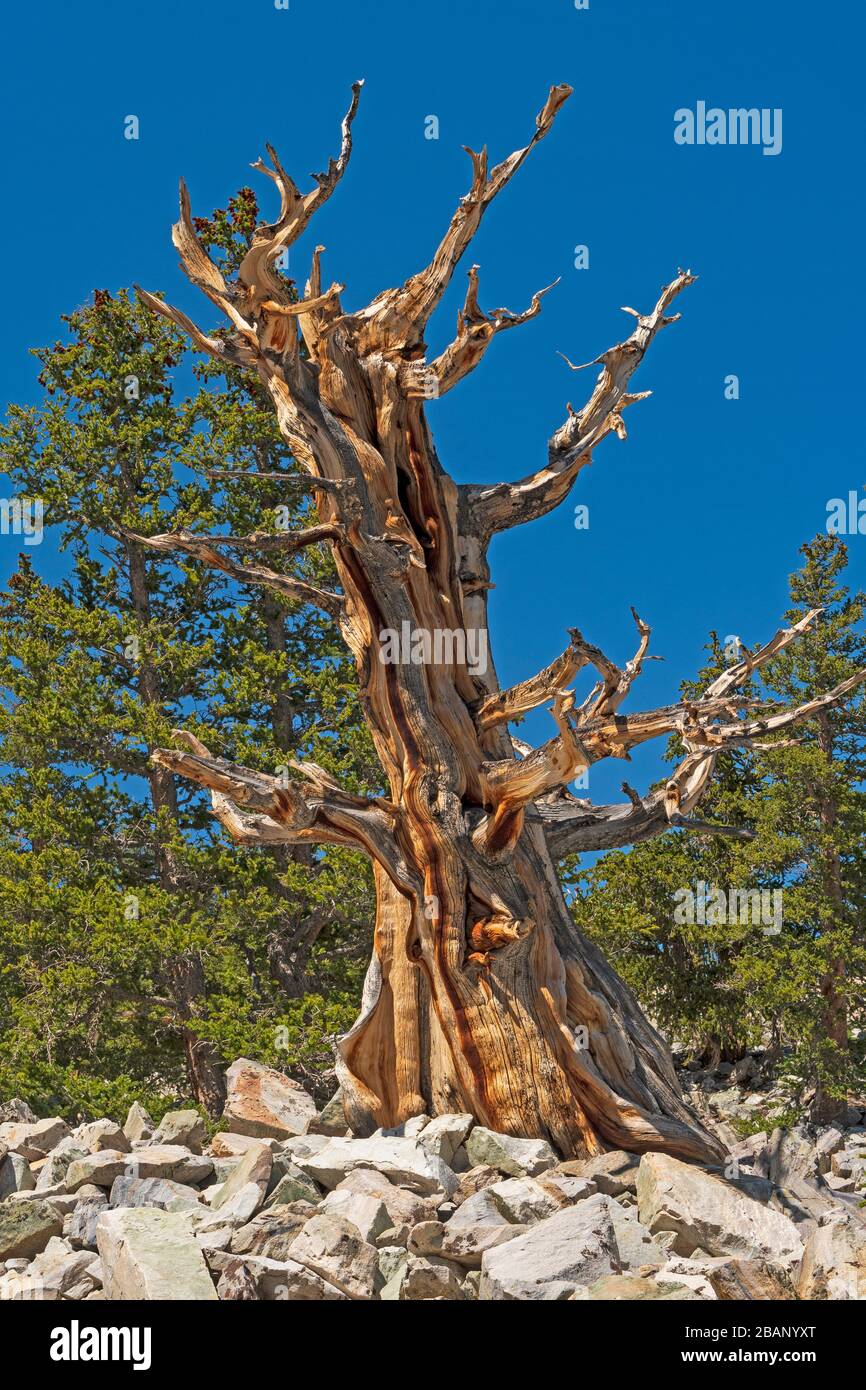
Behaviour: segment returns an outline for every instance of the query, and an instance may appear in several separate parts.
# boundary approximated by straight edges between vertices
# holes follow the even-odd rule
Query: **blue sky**
[[[47,0],[9,12],[0,94],[7,187],[4,400],[37,401],[36,364],[26,350],[58,336],[58,318],[101,287],[113,290],[137,280],[208,322],[211,308],[183,279],[169,237],[180,173],[189,183],[195,213],[206,214],[244,183],[255,183],[267,209],[271,186],[248,167],[269,139],[300,184],[335,151],[352,79],[366,78],[349,173],[293,254],[290,272],[304,275],[313,244],[325,243],[324,276],[345,283],[344,305],[358,307],[426,262],[469,180],[465,143],[500,158],[527,141],[551,83],[568,82],[576,89],[548,138],[489,211],[468,259],[481,265],[481,305],[524,309],[534,290],[562,276],[536,320],[496,341],[478,370],[429,411],[442,462],[460,481],[518,477],[543,463],[548,436],[593,387],[592,373],[571,374],[556,352],[586,362],[631,330],[619,306],[651,307],[661,283],[686,265],[701,278],[680,300],[684,318],[657,338],[634,384],[654,397],[628,411],[629,441],[606,440],[567,503],[548,518],[498,539],[493,552],[492,640],[502,682],[529,675],[561,651],[570,625],[624,661],[635,645],[630,604],[653,626],[657,654],[632,696],[631,708],[666,702],[697,665],[710,627],[752,643],[770,636],[786,605],[786,583],[801,543],[825,527],[827,501],[866,483],[856,418],[863,290],[863,11],[851,4],[740,0],[715,5],[687,0],[591,0],[586,11],[565,0],[443,0],[435,5],[292,0],[286,12],[269,0],[68,4]],[[681,146],[674,142],[674,111],[701,102],[720,107],[782,108],[783,151],[769,158],[756,146]],[[429,335],[434,350],[449,338],[466,282],[461,269]],[[613,795],[625,769],[621,764],[593,773],[592,799]],[[627,773],[642,788],[659,772],[657,756],[644,750]],[[866,580],[866,537],[850,537],[850,578]],[[0,578],[13,567],[17,538],[0,540]],[[540,741],[553,729],[542,711],[526,727]],[[589,530],[573,527],[576,502],[590,508]],[[124,117],[139,117],[140,140],[124,140]],[[577,244],[589,246],[589,270],[573,268]],[[740,399],[724,399],[727,375],[739,377]],[[425,118],[438,116],[439,140],[425,140]],[[51,573],[49,540],[34,561]]]

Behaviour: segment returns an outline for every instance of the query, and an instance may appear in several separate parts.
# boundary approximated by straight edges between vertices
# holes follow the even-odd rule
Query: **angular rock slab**
[[[289,1248],[288,1259],[303,1265],[353,1299],[372,1299],[379,1286],[380,1278],[377,1250],[361,1239],[355,1226],[338,1216],[326,1215],[312,1216]]]
[[[207,1126],[197,1110],[188,1109],[166,1112],[163,1117],[152,1139],[153,1145],[181,1145],[200,1155],[207,1138]]]
[[[480,1126],[474,1126],[466,1141],[465,1150],[471,1166],[487,1165],[497,1168],[503,1175],[514,1177],[535,1176],[558,1164],[558,1156],[549,1144],[542,1140],[518,1138],[490,1130]]]
[[[295,1155],[295,1161],[302,1170],[326,1188],[333,1189],[353,1170],[362,1167],[375,1169],[396,1184],[404,1185],[423,1195],[428,1195],[442,1189],[449,1197],[457,1188],[457,1176],[437,1157],[427,1152],[413,1139],[376,1136],[365,1139],[332,1139],[316,1153],[305,1156]]]
[[[230,1066],[226,1075],[227,1098],[223,1114],[233,1132],[259,1137],[287,1138],[305,1133],[317,1115],[315,1103],[299,1084],[277,1071],[242,1057]]]
[[[248,1150],[230,1176],[214,1196],[211,1203],[213,1210],[223,1215],[230,1215],[248,1219],[263,1203],[267,1192],[273,1161],[273,1155],[269,1147],[264,1144],[259,1144]]]
[[[607,1275],[622,1273],[615,1232],[605,1197],[596,1195],[563,1210],[531,1227],[529,1231],[483,1254],[479,1299],[488,1301],[555,1300],[567,1299],[582,1286],[591,1285]]]
[[[46,1202],[38,1200],[19,1202],[10,1199],[0,1202],[0,1260],[31,1259],[44,1250],[50,1238],[62,1235],[63,1221],[59,1214]]]
[[[598,1280],[584,1292],[579,1291],[572,1296],[574,1300],[603,1301],[702,1301],[700,1295],[689,1287],[670,1281],[659,1282],[630,1275],[611,1275]]]
[[[807,1238],[804,1255],[798,1275],[797,1293],[800,1299],[846,1301],[866,1301],[866,1227],[860,1217],[852,1212],[815,1229]]]
[[[640,1159],[638,1155],[615,1149],[584,1160],[571,1160],[559,1165],[556,1171],[592,1180],[599,1192],[617,1198],[628,1192],[635,1192]]]
[[[122,1128],[109,1118],[102,1118],[78,1126],[73,1132],[73,1138],[86,1152],[93,1153],[107,1150],[125,1152],[130,1151],[130,1141]]]
[[[212,1159],[191,1154],[188,1150],[180,1146],[163,1145],[143,1147],[130,1154],[110,1150],[92,1154],[71,1164],[66,1174],[65,1185],[71,1193],[86,1183],[110,1188],[118,1177],[126,1176],[140,1179],[159,1178],[177,1182],[196,1183],[209,1175],[213,1169]]]
[[[409,1255],[406,1260],[400,1262],[390,1280],[382,1290],[380,1295],[381,1301],[463,1301],[465,1297],[459,1278],[446,1262]]]
[[[467,1113],[448,1114],[435,1117],[426,1124],[418,1136],[419,1145],[451,1167],[457,1151],[464,1143],[474,1124],[473,1117]]]
[[[148,1139],[152,1136],[155,1127],[152,1119],[147,1111],[136,1100],[130,1107],[123,1128],[124,1136],[131,1142]]]
[[[716,1256],[731,1255],[751,1259],[767,1259],[791,1266],[799,1261],[803,1253],[803,1245],[796,1227],[786,1216],[770,1207],[754,1200],[726,1181],[698,1167],[659,1153],[643,1154],[638,1175],[637,1189],[640,1220],[655,1235],[671,1231],[674,1237],[669,1246],[673,1253],[688,1256],[698,1248]]]
[[[13,1122],[0,1124],[0,1141],[11,1151],[16,1151],[28,1160],[37,1160],[47,1155],[63,1139],[71,1135],[70,1127],[60,1118],[48,1118],[31,1123]]]
[[[111,1300],[179,1300],[216,1301],[217,1294],[202,1253],[192,1233],[190,1222],[183,1214],[168,1212],[153,1208],[119,1208],[103,1212],[97,1224],[97,1245],[103,1269],[105,1297]]]

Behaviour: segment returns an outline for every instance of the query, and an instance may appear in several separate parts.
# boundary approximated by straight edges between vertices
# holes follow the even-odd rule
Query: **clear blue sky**
[[[481,305],[524,308],[536,288],[563,277],[536,321],[498,339],[475,374],[429,410],[443,463],[460,481],[518,477],[543,462],[548,435],[592,388],[592,374],[571,375],[556,350],[584,362],[631,330],[621,304],[648,310],[662,281],[689,265],[701,278],[680,300],[684,319],[658,337],[634,385],[655,395],[628,412],[629,441],[606,441],[568,503],[542,522],[510,533],[495,544],[491,634],[502,681],[529,675],[559,652],[571,624],[623,661],[634,647],[630,603],[652,624],[658,654],[633,694],[632,708],[666,701],[696,668],[710,627],[753,643],[775,630],[798,545],[825,526],[827,499],[862,487],[866,473],[857,419],[864,291],[862,158],[864,17],[862,6],[825,1],[592,0],[584,12],[567,0],[444,0],[440,4],[293,0],[285,12],[268,0],[71,4],[47,0],[7,12],[2,95],[6,190],[4,399],[38,400],[35,365],[26,348],[56,338],[59,317],[101,287],[113,290],[137,281],[209,322],[210,306],[184,282],[169,237],[180,173],[188,179],[195,213],[206,214],[244,183],[257,183],[266,208],[271,186],[247,167],[269,139],[300,183],[335,151],[350,82],[365,77],[351,170],[292,256],[299,278],[317,241],[326,243],[325,276],[345,283],[344,305],[357,307],[424,264],[469,182],[465,143],[500,158],[527,140],[550,84],[568,81],[576,90],[551,134],[489,212],[469,258],[481,264]],[[679,146],[674,141],[674,111],[702,100],[709,106],[783,109],[783,152],[769,158],[757,147]],[[450,336],[466,280],[460,271],[430,335],[434,350]],[[627,770],[620,764],[593,777],[592,796],[605,800]],[[851,537],[851,579],[866,578],[866,537]],[[643,788],[658,769],[656,758],[643,753],[628,777]],[[590,506],[590,530],[573,528],[575,502]],[[573,269],[575,244],[589,245],[590,270]],[[17,540],[0,543],[2,575],[8,574]],[[541,712],[527,730],[539,740],[553,730]],[[140,119],[140,140],[123,139],[124,117]],[[724,399],[724,378],[740,379],[740,400]],[[439,118],[439,140],[423,138],[428,115]],[[50,574],[50,542],[33,559]]]

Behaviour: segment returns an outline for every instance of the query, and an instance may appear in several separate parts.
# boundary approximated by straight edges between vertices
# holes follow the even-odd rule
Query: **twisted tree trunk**
[[[679,272],[648,315],[638,315],[632,335],[595,359],[601,370],[590,399],[552,435],[546,466],[511,485],[459,485],[441,469],[428,429],[424,401],[449,390],[476,365],[496,334],[536,315],[541,295],[521,314],[480,310],[475,266],[454,340],[435,360],[425,357],[424,330],[487,206],[548,131],[571,89],[553,87],[529,144],[489,171],[486,154],[471,154],[474,178],[430,264],[399,288],[386,290],[361,312],[343,312],[338,284],[322,293],[319,248],[300,304],[272,265],[334,189],[347,165],[360,86],[356,83],[339,153],[308,195],[301,195],[271,148],[269,173],[282,197],[278,220],[257,228],[235,282],[228,285],[196,239],[184,186],[174,240],[189,275],[230,319],[226,336],[209,337],[179,311],[142,291],[146,304],[184,327],[199,347],[227,363],[254,370],[272,397],[282,433],[310,480],[322,523],[297,534],[203,537],[186,532],[135,538],[168,554],[179,551],[334,614],[357,663],[361,699],[388,782],[389,797],[353,797],[313,763],[299,764],[289,786],[216,758],[190,734],[177,734],[185,749],[156,753],[158,763],[211,789],[214,812],[241,844],[333,842],[363,848],[374,861],[378,896],[375,944],[359,1019],[338,1050],[348,1121],[361,1133],[421,1112],[467,1111],[496,1130],[548,1138],[564,1154],[590,1154],[612,1146],[662,1150],[687,1158],[719,1158],[721,1150],[683,1103],[665,1043],[643,1017],[630,993],[570,919],[555,872],[555,859],[570,851],[628,844],[689,821],[719,750],[785,726],[813,707],[744,719],[739,689],[754,668],[803,629],[784,631],[715,681],[700,701],[627,716],[618,713],[645,657],[650,631],[639,619],[637,656],[622,670],[573,629],[568,648],[539,675],[502,692],[487,653],[488,544],[494,533],[543,515],[563,500],[597,444],[611,431],[622,437],[631,376],[691,274]],[[568,793],[568,783],[593,762],[676,730],[688,752],[665,789],[612,806],[591,806]],[[288,555],[322,541],[333,546],[341,593],[322,592],[256,557]],[[514,745],[507,721],[550,702],[557,734],[537,750]],[[600,682],[578,709],[568,685],[586,664],[597,668]]]

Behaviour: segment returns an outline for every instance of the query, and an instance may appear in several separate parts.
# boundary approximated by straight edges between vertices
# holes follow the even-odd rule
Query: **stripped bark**
[[[314,764],[299,764],[289,785],[216,758],[187,734],[183,750],[160,750],[156,763],[211,789],[214,814],[241,844],[334,843],[363,848],[373,861],[377,891],[375,943],[359,1019],[340,1044],[338,1066],[350,1124],[361,1133],[420,1112],[466,1111],[498,1131],[547,1137],[563,1153],[588,1155],[607,1148],[661,1149],[684,1158],[719,1158],[720,1147],[683,1103],[667,1048],[594,945],[575,929],[556,878],[555,859],[566,852],[631,843],[690,820],[720,750],[763,738],[815,711],[816,701],[797,711],[759,710],[739,692],[755,668],[802,630],[788,630],[717,679],[700,699],[626,716],[619,711],[648,654],[649,630],[640,619],[637,655],[623,670],[574,630],[567,651],[536,677],[500,692],[493,665],[470,669],[451,645],[435,660],[384,661],[385,632],[487,634],[488,542],[496,532],[541,516],[561,502],[598,444],[611,432],[624,437],[623,410],[643,396],[628,387],[656,333],[676,319],[667,309],[694,277],[680,270],[647,315],[637,314],[633,334],[596,358],[600,373],[588,401],[552,435],[545,467],[515,483],[460,486],[442,470],[429,432],[424,400],[451,388],[474,367],[497,333],[535,317],[540,294],[523,314],[479,309],[475,267],[453,344],[428,363],[425,328],[490,203],[549,130],[570,89],[553,87],[528,144],[494,167],[471,150],[472,180],[428,266],[355,313],[343,311],[339,284],[322,293],[321,247],[317,247],[304,297],[296,304],[273,265],[337,185],[348,163],[360,84],[355,85],[338,156],[303,196],[268,146],[270,165],[256,164],[275,181],[282,202],[276,222],[259,227],[232,285],[212,266],[194,233],[185,189],[175,239],[187,274],[227,316],[228,328],[215,338],[154,295],[141,296],[217,359],[254,370],[272,399],[282,434],[309,480],[322,522],[312,539],[332,546],[341,595],[305,592],[277,570],[228,558],[226,550],[262,549],[261,537],[155,536],[148,544],[167,553],[174,548],[289,598],[317,602],[335,615],[357,665],[361,699],[390,790],[387,798],[350,797]],[[589,806],[566,790],[578,771],[603,757],[626,757],[635,744],[677,731],[686,755],[664,789],[616,806]],[[550,701],[558,733],[546,744],[519,757],[507,720]],[[587,663],[597,668],[600,683],[579,708],[567,685]],[[847,685],[822,703],[845,697]]]

